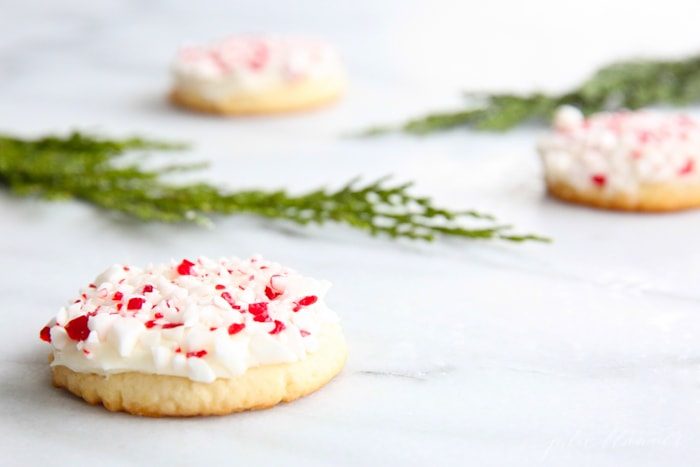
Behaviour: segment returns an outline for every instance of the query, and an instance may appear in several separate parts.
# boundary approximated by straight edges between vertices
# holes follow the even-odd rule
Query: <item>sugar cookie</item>
[[[115,265],[103,273],[41,330],[40,337],[52,345],[51,363],[54,385],[65,388],[93,404],[101,403],[109,409],[151,416],[186,416],[220,414],[266,407],[301,397],[323,386],[341,370],[347,354],[345,343],[336,315],[325,305],[324,296],[331,284],[302,276],[290,269],[258,257],[242,260],[227,257],[216,261],[201,257],[194,261],[187,260],[143,268]]]
[[[264,114],[308,109],[327,104],[338,99],[345,88],[345,72],[338,55],[331,46],[321,41],[291,37],[272,37],[235,36],[207,45],[192,46],[181,49],[173,64],[174,85],[170,97],[176,104],[199,111],[223,114]]]
[[[669,211],[700,207],[700,124],[686,115],[671,115],[646,111],[601,113],[586,118],[574,107],[561,107],[555,115],[553,132],[542,139],[538,147],[543,163],[546,183],[550,194],[564,200],[602,208],[637,211]]]

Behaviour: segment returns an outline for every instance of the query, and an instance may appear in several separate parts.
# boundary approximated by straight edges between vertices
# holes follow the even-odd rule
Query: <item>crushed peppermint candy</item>
[[[250,92],[262,92],[288,85],[294,85],[306,80],[327,84],[344,82],[344,68],[337,52],[331,45],[323,41],[300,37],[256,36],[230,36],[209,44],[189,45],[180,49],[175,58],[172,67],[176,89],[189,93],[195,92],[203,98],[214,100]]]
[[[317,338],[323,325],[337,322],[335,314],[326,307],[323,299],[330,283],[305,277],[286,267],[255,256],[246,260],[227,258],[216,260],[206,258],[186,259],[144,268],[118,265],[110,267],[79,293],[79,299],[70,301],[40,332],[40,338],[54,347],[54,365],[64,365],[76,371],[105,373],[131,371],[139,371],[188,377],[196,381],[210,382],[219,377],[232,377],[253,366],[296,361],[318,348]]]
[[[254,36],[231,36],[209,44],[184,46],[176,55],[175,66],[176,71],[195,73],[206,76],[226,76],[246,74],[253,75],[273,71],[290,80],[298,79],[330,65],[337,66],[339,60],[335,51],[329,44],[318,40],[296,37]]]
[[[687,115],[640,111],[603,112],[586,117],[577,109],[564,105],[555,114],[553,132],[543,138],[538,146],[548,180],[564,182],[582,190],[592,189],[633,194],[646,184],[700,181],[699,165],[700,161],[700,123]]]

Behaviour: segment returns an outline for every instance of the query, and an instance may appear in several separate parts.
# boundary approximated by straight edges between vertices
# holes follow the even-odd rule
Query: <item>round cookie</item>
[[[538,148],[543,164],[548,193],[566,201],[607,209],[656,212],[681,210],[700,206],[700,124],[686,115],[671,115],[642,111],[626,111],[595,114],[586,118],[577,109],[567,106],[559,109],[555,115],[553,131],[539,142]]]
[[[144,268],[115,265],[102,274],[41,330],[40,337],[52,345],[51,363],[54,385],[65,388],[92,404],[102,404],[110,410],[150,416],[177,416],[220,415],[244,410],[264,408],[304,396],[323,386],[342,369],[348,352],[336,315],[326,307],[323,298],[330,284],[308,278],[280,265],[255,257],[248,260],[224,259],[213,261],[206,258]]]
[[[269,37],[233,36],[212,44],[186,47],[180,50],[172,66],[174,84],[170,95],[173,102],[181,106],[204,112],[231,115],[264,114],[310,109],[330,103],[338,99],[344,91],[346,79],[344,69],[338,55],[330,45],[316,40],[291,37]]]

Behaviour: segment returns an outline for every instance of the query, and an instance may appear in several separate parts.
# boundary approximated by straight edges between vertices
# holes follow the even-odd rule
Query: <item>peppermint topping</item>
[[[329,284],[301,276],[292,270],[257,257],[246,260],[198,258],[195,262],[187,259],[145,268],[117,265],[109,268],[84,289],[40,333],[40,338],[54,347],[54,365],[64,365],[76,371],[101,372],[141,371],[182,376],[199,381],[212,381],[217,377],[231,377],[251,366],[279,363],[302,359],[317,346],[317,336],[324,324],[336,322],[335,315],[321,302]]]
[[[696,181],[700,178],[695,168],[700,161],[700,123],[685,115],[672,115],[642,111],[626,111],[595,114],[586,118],[576,108],[565,106],[558,110],[554,120],[554,132],[543,139],[539,147],[548,178],[564,181],[581,189],[601,189],[632,194],[643,184]]]
[[[338,60],[335,52],[328,44],[310,39],[297,38],[234,36],[206,45],[187,46],[181,49],[176,57],[175,66],[176,70],[186,69],[191,72],[207,75],[220,76],[247,74],[255,75],[267,71],[274,71],[290,81],[313,72],[315,68],[320,68]]]
[[[172,66],[176,88],[213,100],[236,96],[240,93],[255,93],[284,86],[293,85],[305,80],[311,80],[322,83],[342,83],[344,79],[344,70],[338,55],[331,46],[321,41],[311,39],[290,37],[275,37],[233,36],[210,44],[186,46],[179,51]]]

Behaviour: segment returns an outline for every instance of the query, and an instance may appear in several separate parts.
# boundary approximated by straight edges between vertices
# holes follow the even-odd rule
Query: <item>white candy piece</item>
[[[579,127],[583,121],[584,117],[580,110],[572,106],[563,106],[558,109],[555,115],[554,122],[554,127],[559,130],[570,130]]]
[[[168,367],[172,358],[172,354],[171,350],[161,345],[158,345],[151,348],[152,352],[153,362],[158,373],[159,372],[165,371]]]
[[[232,376],[243,374],[246,371],[249,358],[249,346],[250,338],[243,336],[237,336],[233,338],[224,333],[217,333],[214,342],[214,354],[218,359],[226,368]]]
[[[139,339],[140,335],[145,329],[142,322],[134,318],[125,317],[125,318],[115,320],[112,325],[108,337],[116,345],[119,355],[123,357],[128,357],[133,351]]]
[[[191,358],[187,360],[188,364],[188,374],[189,378],[195,381],[207,383],[213,382],[216,378],[215,374],[209,365],[201,358]]]
[[[50,330],[51,342],[55,349],[61,350],[67,345],[70,340],[64,328],[60,326],[53,326]]]

